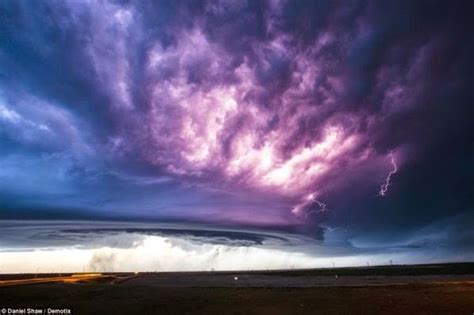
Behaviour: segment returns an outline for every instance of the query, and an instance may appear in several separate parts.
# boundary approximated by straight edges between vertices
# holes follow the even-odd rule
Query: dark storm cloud
[[[21,207],[80,208],[141,217],[160,216],[274,225],[304,224],[312,227],[323,221],[332,226],[341,226],[355,231],[382,229],[399,234],[473,210],[472,191],[473,170],[472,85],[472,5],[462,2],[389,1],[385,2],[281,1],[170,1],[142,2],[128,1],[72,2],[5,1],[0,4],[0,83],[1,199],[3,208],[11,210],[21,197]],[[382,196],[377,193],[385,182],[388,191]],[[397,170],[387,179],[392,169],[391,158]]]

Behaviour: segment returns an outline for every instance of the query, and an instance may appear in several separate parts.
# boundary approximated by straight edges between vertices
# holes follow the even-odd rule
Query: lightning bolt
[[[387,193],[391,178],[396,172],[397,174],[398,168],[395,159],[392,153],[389,154],[391,163],[393,168],[392,169],[387,176],[384,183],[381,186],[379,192],[379,194],[382,198]]]
[[[326,204],[316,199],[312,193],[310,196],[313,195],[311,202],[315,203],[319,206],[319,210],[312,210],[305,213],[305,218],[307,218],[312,214],[316,214],[321,213],[327,211]]]
[[[292,211],[295,215],[300,215],[304,214],[305,219],[309,217],[309,215],[314,214],[325,212],[328,210],[326,204],[317,199],[316,200],[316,195],[315,193],[311,193],[306,197],[304,201],[296,206]],[[313,210],[305,211],[308,206],[314,204],[315,204],[320,208],[317,210]]]

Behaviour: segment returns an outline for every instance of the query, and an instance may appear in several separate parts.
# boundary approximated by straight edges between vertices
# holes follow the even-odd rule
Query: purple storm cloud
[[[469,65],[474,47],[465,26],[473,26],[462,4],[412,2],[238,1],[78,1],[44,2],[6,1],[1,4],[0,97],[2,203],[5,209],[62,208],[74,212],[143,217],[152,216],[196,220],[276,225],[311,225],[327,221],[336,226],[353,225],[361,229],[388,220],[398,226],[411,213],[407,226],[427,224],[447,216],[472,211],[468,187],[472,181],[472,126]]]

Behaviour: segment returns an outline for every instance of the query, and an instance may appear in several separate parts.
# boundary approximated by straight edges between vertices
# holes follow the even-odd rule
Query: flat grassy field
[[[70,283],[56,282],[0,287],[0,308],[70,308],[73,314],[291,314],[474,314],[474,281],[473,264],[447,264],[445,265],[399,266],[360,268],[347,268],[269,272],[165,273],[120,274],[120,281],[114,281],[114,274],[107,275],[106,280]],[[13,279],[8,275],[3,275],[0,279]],[[28,274],[12,278],[28,278]]]

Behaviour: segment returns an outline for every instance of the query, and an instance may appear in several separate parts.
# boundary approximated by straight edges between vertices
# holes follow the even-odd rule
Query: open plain
[[[70,308],[73,314],[154,314],[224,314],[296,314],[471,314],[474,310],[474,264],[445,264],[441,265],[394,266],[363,268],[343,268],[272,271],[170,273],[140,273],[36,275],[2,275],[0,285],[0,308],[57,308]]]

